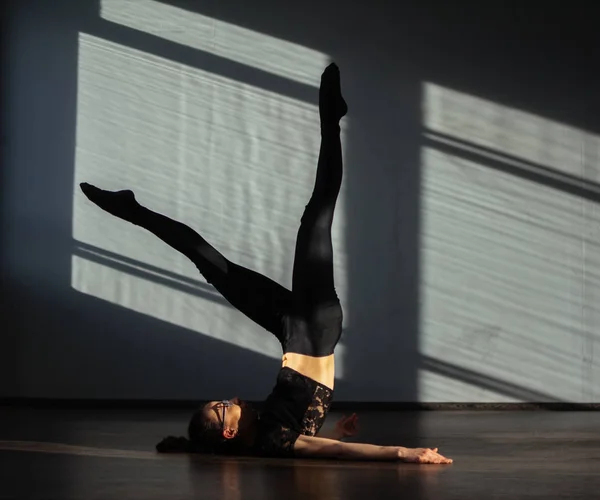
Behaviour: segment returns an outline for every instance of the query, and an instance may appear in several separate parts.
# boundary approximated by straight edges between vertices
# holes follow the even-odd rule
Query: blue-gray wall
[[[549,401],[596,402],[600,400],[600,198],[598,80],[591,72],[597,46],[581,12],[502,9],[465,2],[441,8],[431,2],[398,7],[387,1],[357,2],[339,9],[336,2],[215,1],[199,2],[26,0],[11,11],[3,73],[5,87],[2,203],[2,335],[0,339],[0,397],[197,399],[233,396],[259,400],[269,392],[279,364],[275,340],[225,304],[188,261],[149,235],[95,209],[79,193],[76,185],[84,179],[110,189],[133,187],[140,201],[199,230],[230,258],[290,285],[295,232],[312,186],[318,143],[316,103],[319,72],[330,59],[339,63],[350,111],[344,126],[345,179],[335,222],[336,278],[345,313],[345,330],[339,352],[338,401]]]

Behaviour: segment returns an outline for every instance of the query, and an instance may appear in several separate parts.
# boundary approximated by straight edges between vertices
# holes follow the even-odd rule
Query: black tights
[[[316,335],[323,336],[324,331],[336,326],[341,320],[341,312],[334,285],[333,253],[331,231],[335,207],[342,180],[342,157],[339,125],[323,125],[321,145],[314,190],[302,217],[296,243],[291,291],[265,276],[228,260],[199,234],[188,226],[141,206],[129,214],[125,219],[150,231],[167,244],[189,258],[209,283],[213,285],[230,304],[277,337],[289,350],[306,354],[320,355],[331,354],[341,332],[331,332],[334,338],[312,338]],[[311,338],[294,348],[301,339],[292,337],[301,333],[298,328]],[[334,325],[318,324],[324,322],[329,323],[333,317]],[[323,309],[331,312],[322,316]]]
[[[189,258],[208,282],[212,284],[230,304],[277,337],[285,351],[317,356],[332,354],[341,334],[342,311],[334,287],[333,253],[331,231],[335,207],[342,180],[342,157],[339,121],[341,113],[336,114],[335,105],[322,100],[329,98],[322,87],[320,97],[321,125],[321,143],[314,189],[301,220],[296,243],[291,291],[265,276],[228,260],[199,234],[188,226],[133,202],[133,194],[123,209],[123,200],[115,202],[115,195],[87,185],[81,187],[89,198],[111,214],[149,230],[167,244]],[[337,97],[334,90],[333,101]]]

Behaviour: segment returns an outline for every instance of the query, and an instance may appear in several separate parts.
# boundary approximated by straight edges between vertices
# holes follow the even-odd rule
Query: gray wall
[[[145,205],[194,226],[230,258],[290,285],[295,231],[312,186],[318,143],[316,100],[320,69],[332,58],[341,66],[344,92],[351,109],[344,127],[345,180],[335,222],[336,277],[345,313],[345,329],[339,352],[338,401],[547,401],[596,402],[600,400],[600,200],[598,80],[590,71],[595,55],[590,13],[486,8],[465,2],[442,8],[424,3],[408,7],[377,0],[337,9],[334,2],[192,2],[28,0],[12,10],[5,65],[5,129],[7,133],[2,190],[2,316],[0,395],[4,397],[194,399],[230,397],[263,398],[271,388],[279,364],[275,340],[225,304],[189,262],[149,235],[96,210],[78,193],[77,184],[85,179],[112,190],[130,186]]]

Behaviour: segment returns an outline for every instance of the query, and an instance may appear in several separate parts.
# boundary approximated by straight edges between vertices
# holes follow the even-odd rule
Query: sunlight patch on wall
[[[281,358],[281,349],[276,341],[267,333],[255,328],[247,328],[245,324],[248,320],[227,304],[213,304],[187,293],[140,277],[128,275],[109,266],[97,263],[75,255],[72,258],[72,284],[78,291],[101,299],[139,313],[198,332],[211,332],[211,337],[277,359]]]
[[[153,0],[101,0],[101,17],[109,21],[151,34],[170,41],[197,49],[283,77],[309,85],[318,86],[321,72],[330,61],[327,55],[293,43],[186,10]]]
[[[537,393],[550,394],[558,400],[574,402],[596,402],[600,396],[600,221],[600,208],[597,202],[503,172],[461,156],[441,151],[432,143],[422,149],[421,270],[421,305],[420,350],[425,355]],[[593,170],[583,157],[575,153],[576,145],[592,140],[585,133],[526,114],[428,84],[424,103],[427,127],[479,145],[567,171],[580,176]],[[423,373],[420,379],[420,401],[506,401],[505,395],[478,388],[477,383],[453,382],[441,375]]]
[[[586,162],[585,158],[593,154],[597,160],[600,149],[600,138],[575,127],[551,121],[536,115],[508,107],[431,83],[424,85],[423,117],[425,129],[468,142],[473,145],[489,148],[495,151],[594,182],[600,182],[600,165],[596,162]]]
[[[133,188],[140,204],[192,226],[228,258],[290,287],[296,234],[302,213],[313,188],[320,137],[318,110],[312,105],[84,34],[80,34],[78,103],[73,235],[76,241],[176,274],[204,280],[190,261],[149,233],[109,215],[92,205],[79,191],[78,184],[83,181],[111,190]],[[79,290],[224,340],[251,348],[245,339],[269,335],[234,310],[198,297],[186,297],[149,281],[74,260],[73,286]],[[338,293],[342,302],[346,301],[346,270],[344,196],[342,191],[333,230]],[[265,346],[259,342],[253,349],[262,350]]]
[[[419,369],[418,376],[420,391],[420,402],[426,402],[447,403],[466,402],[489,403],[512,403],[516,401],[516,398],[494,391],[480,387],[475,383],[466,382],[446,375],[434,373],[428,370]]]

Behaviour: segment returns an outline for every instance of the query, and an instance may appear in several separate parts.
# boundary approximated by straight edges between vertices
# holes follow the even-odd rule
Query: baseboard
[[[406,402],[363,402],[339,401],[332,404],[332,411],[469,411],[600,411],[600,403],[547,403],[543,402],[513,403],[428,403]],[[178,400],[135,400],[113,399],[60,399],[38,398],[0,398],[0,407],[59,409],[100,409],[141,410],[145,409],[160,410],[187,410],[197,408],[204,401]],[[256,407],[260,407],[261,402],[255,402]]]

